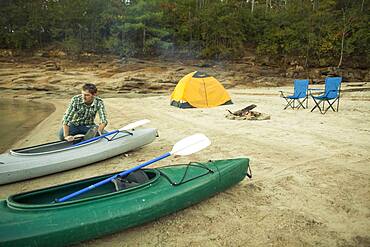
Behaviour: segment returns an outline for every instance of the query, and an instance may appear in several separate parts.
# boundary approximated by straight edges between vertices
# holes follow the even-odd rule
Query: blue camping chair
[[[311,113],[314,109],[318,108],[321,113],[324,114],[331,108],[334,112],[338,112],[339,108],[339,102],[342,77],[327,77],[325,80],[325,90],[321,95],[317,96],[312,95],[312,91],[311,90],[321,90],[319,89],[310,89],[310,95],[315,103],[315,106],[312,108]],[[325,104],[324,106],[325,101],[328,102],[328,106],[325,110]],[[336,110],[333,106],[336,101],[337,105]],[[322,107],[320,107],[321,102],[322,103]]]
[[[294,79],[294,94],[292,95],[285,96],[283,91],[280,91],[281,95],[280,96],[284,98],[287,102],[287,104],[284,109],[284,110],[288,108],[289,106],[293,109],[298,109],[301,107],[305,109],[306,108],[308,107],[308,88],[309,80],[307,79],[300,80],[296,79],[295,81]],[[295,105],[295,101],[299,102],[297,103],[299,104]],[[306,102],[306,107],[304,105],[305,100]]]

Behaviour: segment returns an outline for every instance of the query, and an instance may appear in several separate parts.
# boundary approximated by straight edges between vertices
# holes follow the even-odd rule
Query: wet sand
[[[0,153],[4,152],[12,146],[16,142],[23,138],[43,120],[52,113],[55,109],[54,105],[44,102],[43,103],[35,101],[14,99],[7,99],[2,98],[0,101],[0,115],[2,116],[2,120],[0,122]]]
[[[179,139],[197,132],[205,133],[212,140],[212,146],[191,156],[177,158],[171,157],[152,165],[153,167],[192,161],[202,161],[240,157],[249,157],[254,178],[250,180],[246,179],[236,186],[205,201],[174,214],[137,227],[83,243],[78,246],[370,246],[370,96],[370,91],[343,93],[339,112],[335,113],[330,111],[325,115],[307,110],[283,110],[284,102],[278,95],[279,90],[288,91],[292,88],[261,88],[255,89],[235,88],[228,90],[235,104],[208,109],[189,109],[183,110],[169,106],[169,95],[141,98],[105,98],[106,105],[110,120],[109,129],[116,129],[136,120],[148,118],[152,121],[148,126],[158,128],[160,136],[153,143],[125,156],[121,155],[111,159],[80,168],[26,181],[0,186],[0,196],[4,197],[10,194],[44,187],[112,172],[117,172],[158,156],[170,150]],[[61,117],[70,99],[54,100],[56,111],[43,121],[25,138],[15,145],[34,144],[55,140]],[[235,111],[251,104],[257,104],[254,110],[270,115],[272,119],[263,121],[231,120],[225,118],[226,108]],[[310,110],[313,105],[310,100]]]

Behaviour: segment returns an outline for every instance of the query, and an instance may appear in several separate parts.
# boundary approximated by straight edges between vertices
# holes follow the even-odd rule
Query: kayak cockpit
[[[81,137],[77,139],[76,138],[73,142],[63,141],[59,141],[42,144],[29,147],[22,148],[10,150],[10,153],[13,155],[25,156],[38,155],[47,154],[64,151],[84,146],[93,144],[94,143],[99,142],[105,139],[109,141],[111,141],[132,135],[132,133],[127,132],[120,132],[116,134],[109,138],[105,137],[100,139],[92,140],[85,143],[84,144],[85,139]],[[79,144],[81,141],[83,144]]]
[[[15,208],[29,209],[57,207],[68,204],[78,203],[90,200],[95,200],[103,197],[114,196],[118,194],[136,190],[154,182],[158,179],[160,175],[159,172],[154,169],[149,169],[145,170],[141,170],[147,178],[148,180],[130,181],[129,176],[122,181],[122,184],[117,187],[116,183],[112,182],[105,184],[73,198],[65,202],[60,203],[55,201],[74,192],[78,191],[115,175],[116,174],[110,174],[65,184],[28,192],[18,194],[8,197],[7,202],[8,206]]]
[[[80,147],[75,145],[81,140],[73,142],[63,141],[59,141],[42,144],[34,146],[16,149],[10,150],[10,153],[14,155],[26,155],[30,156],[31,155],[35,155],[48,154],[67,150],[78,147]],[[84,145],[87,145],[101,140],[96,140],[86,144]]]

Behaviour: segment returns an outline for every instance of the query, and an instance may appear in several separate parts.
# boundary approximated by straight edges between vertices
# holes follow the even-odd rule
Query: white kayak
[[[151,143],[157,136],[157,130],[153,128],[143,128],[130,131],[122,131],[110,136],[79,145],[65,141],[60,141],[29,147],[11,150],[8,153],[0,154],[0,184],[4,184],[28,179],[67,170],[97,162],[129,151]]]

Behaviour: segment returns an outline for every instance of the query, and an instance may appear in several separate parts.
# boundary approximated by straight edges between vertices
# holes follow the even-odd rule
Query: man
[[[81,134],[86,134],[90,129],[98,127],[97,130],[100,135],[108,123],[105,109],[104,104],[101,98],[97,97],[97,89],[95,85],[90,83],[85,83],[87,84],[83,85],[81,94],[73,97],[70,103],[68,108],[65,113],[62,121],[63,125],[59,133],[59,138],[62,140],[66,140],[70,142],[74,140],[74,135]],[[101,124],[100,122],[99,126],[95,125],[94,120],[97,112],[100,118]]]

